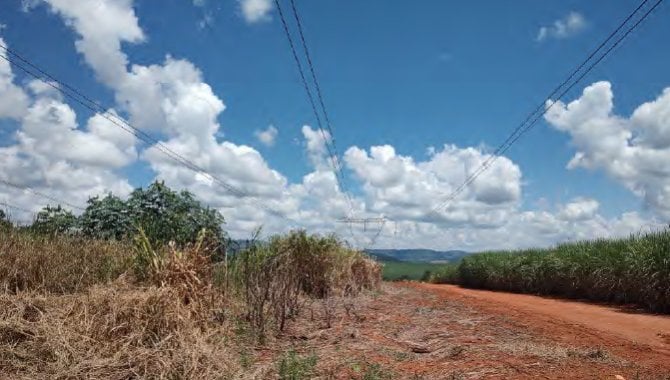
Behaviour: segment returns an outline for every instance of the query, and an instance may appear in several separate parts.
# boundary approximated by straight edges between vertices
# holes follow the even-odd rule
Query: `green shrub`
[[[60,205],[53,207],[51,206],[47,206],[38,213],[31,227],[32,231],[38,233],[50,235],[61,234],[67,233],[71,234],[75,233],[78,225],[77,217],[71,212],[62,208]]]
[[[429,282],[436,283],[458,283],[458,264],[449,263],[440,266],[432,272],[428,280]]]
[[[12,224],[6,214],[4,210],[0,209],[0,230],[8,230],[12,228]]]
[[[128,228],[141,227],[152,245],[161,245],[173,241],[178,245],[182,245],[195,242],[200,232],[205,229],[216,239],[220,241],[225,240],[225,235],[222,229],[224,218],[217,210],[204,206],[188,191],[177,192],[170,189],[161,182],[155,182],[145,190],[139,188],[132,192],[126,204],[131,226]]]

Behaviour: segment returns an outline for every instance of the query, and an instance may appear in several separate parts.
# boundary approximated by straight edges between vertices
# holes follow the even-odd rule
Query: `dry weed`
[[[2,230],[0,234],[0,291],[14,293],[33,290],[56,293],[70,293],[82,290],[94,284],[107,282],[116,278],[129,267],[132,250],[130,246],[119,242],[92,240],[62,236],[55,237],[34,235],[13,230]]]
[[[245,371],[238,352],[254,347],[254,339],[238,339],[233,332],[239,309],[259,313],[250,324],[260,330],[269,322],[277,322],[281,329],[309,299],[320,300],[328,309],[321,315],[332,320],[333,299],[379,286],[379,266],[357,253],[343,249],[336,241],[292,234],[274,248],[252,251],[236,261],[235,273],[240,297],[236,298],[215,286],[211,250],[201,238],[194,244],[180,248],[171,245],[156,251],[140,236],[133,250],[129,245],[115,242],[85,241],[67,237],[45,238],[11,232],[0,235],[0,301],[0,379],[209,379],[232,378]],[[287,248],[281,252],[273,249],[280,246]]]
[[[24,293],[19,296],[2,295],[0,302],[4,310],[0,324],[0,372],[15,378],[25,377],[63,379],[105,378],[110,379],[154,378],[159,379],[213,378],[236,371],[234,356],[225,346],[226,328],[212,317],[215,305],[209,305],[205,311],[196,303],[185,304],[179,296],[180,290],[170,286],[138,288],[130,288],[115,285],[94,287],[83,293],[67,296],[43,296]]]

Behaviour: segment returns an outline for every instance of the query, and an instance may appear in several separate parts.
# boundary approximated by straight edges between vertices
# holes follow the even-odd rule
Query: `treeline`
[[[201,230],[207,231],[210,237],[218,241],[225,241],[226,235],[222,228],[225,219],[217,210],[204,206],[188,191],[174,192],[162,182],[155,181],[146,189],[141,188],[135,189],[125,201],[111,193],[103,197],[93,197],[88,200],[86,210],[78,216],[60,206],[47,206],[38,213],[30,226],[17,227],[37,234],[81,236],[95,239],[110,240],[128,240],[137,234],[140,228],[152,244],[165,244],[171,241],[181,245],[194,242]],[[9,228],[11,224],[5,213],[0,210],[0,227]]]
[[[547,249],[533,249],[518,251],[487,252],[465,257],[457,264],[447,265],[433,275],[432,281],[439,283],[457,283],[467,287],[549,295],[625,304],[634,304],[652,311],[670,313],[670,230],[620,239],[603,239],[563,244]]]

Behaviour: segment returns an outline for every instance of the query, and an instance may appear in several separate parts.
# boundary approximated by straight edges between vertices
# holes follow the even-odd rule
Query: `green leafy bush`
[[[97,196],[89,199],[87,208],[81,216],[80,221],[82,229],[82,233],[86,236],[104,239],[110,239],[121,240],[130,236],[136,232],[133,226],[133,216],[126,202],[111,194],[101,198]]]
[[[188,191],[176,192],[170,189],[161,182],[155,182],[145,190],[140,188],[132,192],[126,204],[127,209],[132,225],[143,228],[146,235],[152,244],[161,244],[172,241],[180,245],[195,242],[201,230],[208,230],[215,239],[223,239],[225,235],[222,229],[224,218],[217,210],[204,206]]]
[[[0,209],[0,230],[6,230],[11,229],[12,225],[3,209]]]

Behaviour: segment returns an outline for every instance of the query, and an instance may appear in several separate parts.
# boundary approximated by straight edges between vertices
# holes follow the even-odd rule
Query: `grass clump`
[[[670,313],[670,230],[618,239],[602,239],[563,244],[547,249],[533,249],[518,251],[485,252],[463,258],[457,267],[449,266],[433,278],[433,282],[458,283],[469,287],[580,298],[624,304],[634,304],[656,312]]]
[[[300,356],[293,350],[289,350],[281,359],[279,363],[278,370],[279,380],[303,380],[310,379],[314,376],[316,364],[318,360],[317,356],[313,354],[306,356]]]

